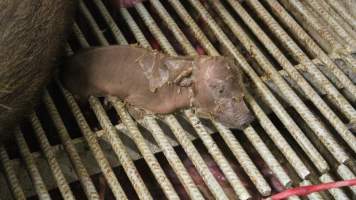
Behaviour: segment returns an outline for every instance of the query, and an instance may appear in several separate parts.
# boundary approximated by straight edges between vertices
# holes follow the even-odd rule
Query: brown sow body
[[[14,127],[18,123],[31,111],[38,100],[47,82],[50,78],[56,63],[56,59],[65,43],[66,36],[71,26],[72,16],[74,13],[76,0],[1,0],[0,3],[0,141],[10,138]]]
[[[175,112],[185,108],[192,107],[200,117],[213,118],[231,128],[242,128],[251,122],[254,118],[244,102],[244,87],[240,70],[231,59],[220,56],[213,57],[207,56],[186,57],[182,56],[173,57],[162,53],[134,46],[111,46],[86,49],[69,58],[65,64],[61,73],[61,78],[65,86],[69,90],[83,102],[91,95],[99,97],[116,96],[125,101],[131,114],[137,119],[148,113],[159,114],[166,114]]]

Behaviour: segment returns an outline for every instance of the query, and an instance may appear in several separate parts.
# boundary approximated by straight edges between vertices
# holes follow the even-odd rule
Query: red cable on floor
[[[315,185],[303,186],[286,190],[284,191],[271,196],[271,197],[267,198],[273,200],[278,200],[285,199],[292,196],[304,196],[309,194],[315,192],[336,188],[356,185],[356,179],[351,179],[349,180],[341,181],[326,183]]]

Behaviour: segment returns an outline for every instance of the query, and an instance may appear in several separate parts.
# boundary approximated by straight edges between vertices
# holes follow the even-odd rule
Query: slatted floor
[[[66,45],[66,53],[70,55],[82,48],[115,44],[136,44],[146,48],[158,49],[170,55],[197,55],[203,53],[210,55],[224,55],[233,57],[244,71],[248,84],[248,92],[244,98],[258,119],[242,131],[229,130],[217,122],[198,119],[191,110],[157,119],[153,116],[146,116],[141,122],[135,122],[126,111],[123,102],[116,98],[108,99],[113,109],[105,110],[101,99],[92,97],[88,99],[89,107],[80,107],[69,92],[56,80],[46,89],[41,105],[15,133],[17,145],[0,147],[0,162],[3,167],[0,173],[0,199],[96,199],[103,199],[103,188],[107,189],[107,199],[259,199],[289,187],[356,178],[356,137],[347,126],[356,124],[356,33],[356,5],[350,0],[337,1],[331,0],[290,1],[286,0],[219,0],[151,0],[128,9],[114,7],[101,0],[87,0],[80,3],[72,34]],[[351,199],[356,197],[356,187],[337,189],[309,195],[307,199]]]

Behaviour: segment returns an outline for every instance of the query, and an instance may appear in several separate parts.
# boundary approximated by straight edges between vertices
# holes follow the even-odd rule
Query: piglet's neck
[[[195,70],[197,57],[192,57],[186,56],[188,57],[168,57],[164,60],[164,64],[167,68],[169,72],[169,82],[173,83],[166,86],[172,88],[168,89],[175,92],[172,95],[168,97],[170,100],[170,102],[174,102],[174,107],[179,108],[188,108],[193,105],[194,97],[193,91],[194,83],[194,76],[193,74]]]
[[[167,56],[164,60],[162,64],[165,66],[169,73],[169,79],[170,81],[174,81],[175,80],[181,76],[189,76],[191,75],[186,73],[186,72],[193,69],[194,65],[195,59],[194,57],[188,57],[190,56],[184,57],[169,57]]]

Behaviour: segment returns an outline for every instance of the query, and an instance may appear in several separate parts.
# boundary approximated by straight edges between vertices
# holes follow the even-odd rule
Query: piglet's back
[[[138,64],[139,58],[150,53],[149,50],[137,47],[127,46],[120,46],[115,46],[91,48],[83,50],[68,58],[63,67],[61,78],[65,87],[74,94],[78,95],[80,99],[86,98],[90,95],[99,96],[104,96],[114,94],[122,98],[126,97],[131,92],[143,86],[147,85],[147,80]]]

